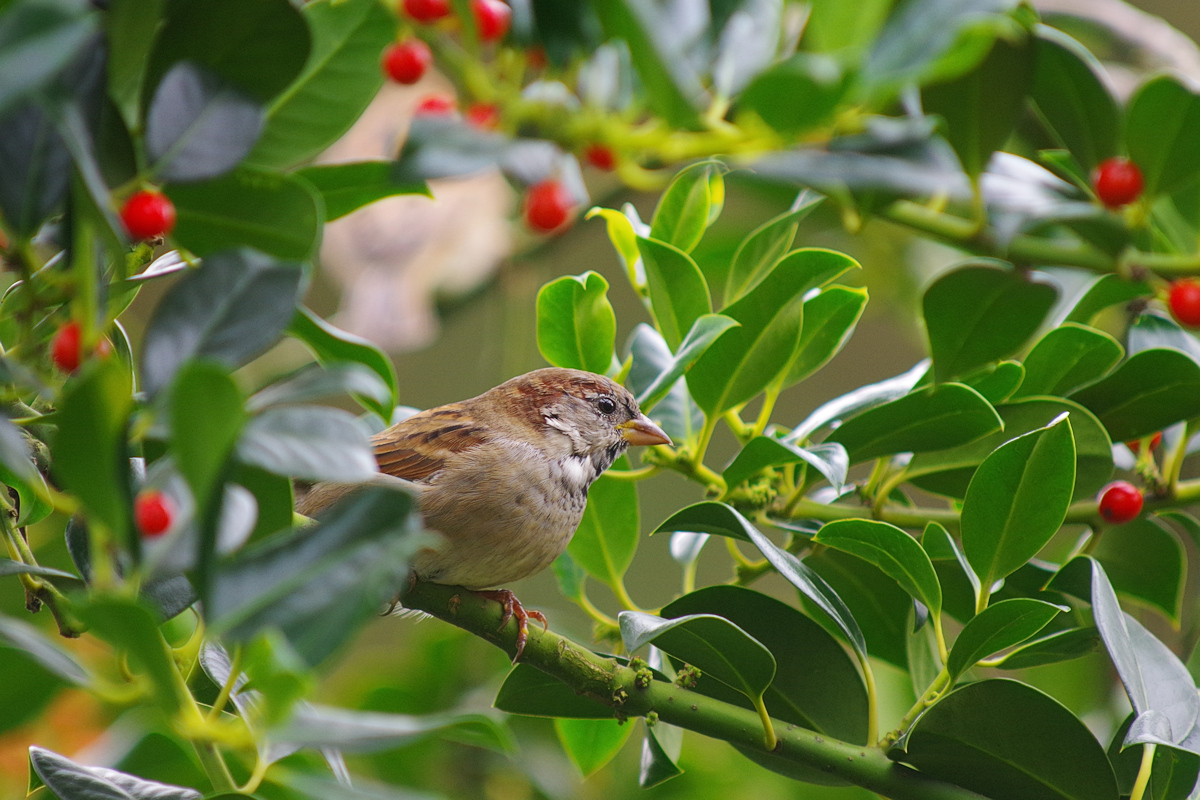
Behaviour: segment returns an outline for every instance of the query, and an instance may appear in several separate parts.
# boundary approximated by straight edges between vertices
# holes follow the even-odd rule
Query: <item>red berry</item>
[[[144,240],[166,235],[173,229],[176,219],[174,204],[161,192],[144,190],[136,193],[127,200],[121,210],[120,215],[123,223],[130,235],[135,239]]]
[[[1143,506],[1143,495],[1138,488],[1126,481],[1116,481],[1105,487],[1102,491],[1099,503],[1099,509],[1101,514],[1107,521],[1118,524],[1129,522],[1139,515]]]
[[[56,367],[65,372],[71,373],[78,369],[82,359],[81,347],[82,331],[79,322],[72,321],[66,323],[59,328],[52,339],[50,352],[52,360]]]
[[[414,20],[421,23],[431,23],[448,16],[450,12],[449,0],[403,0],[403,11]]]
[[[1095,170],[1092,177],[1093,186],[1101,202],[1109,208],[1118,208],[1136,200],[1141,193],[1144,185],[1142,173],[1136,164],[1125,158],[1114,157],[1102,161]]]
[[[470,124],[481,129],[495,129],[498,125],[500,118],[499,108],[494,104],[484,103],[474,103],[467,107],[465,117]]]
[[[157,537],[168,531],[172,525],[175,514],[174,502],[162,491],[155,489],[145,489],[138,494],[134,503],[135,524],[143,536],[149,538]]]
[[[573,197],[558,180],[546,180],[529,187],[525,197],[524,217],[529,227],[538,232],[548,233],[556,230],[568,222],[574,203]]]
[[[512,12],[510,7],[501,0],[472,0],[471,6],[480,39],[485,42],[492,42],[502,40],[507,33],[510,25]]]
[[[1191,327],[1200,326],[1200,280],[1192,278],[1185,278],[1171,283],[1169,291],[1169,305],[1172,313],[1177,320],[1184,325]]]
[[[420,80],[433,60],[432,52],[424,42],[418,39],[409,39],[403,42],[393,44],[384,50],[382,64],[386,75],[399,84],[410,85]]]
[[[414,115],[437,116],[448,116],[456,111],[456,102],[447,95],[432,94],[422,97],[414,111]]]
[[[1151,439],[1149,443],[1149,451],[1153,452],[1161,444],[1162,438],[1161,432],[1156,432]],[[1127,443],[1127,445],[1133,453],[1137,454],[1140,450],[1141,440],[1135,440]]]
[[[594,143],[588,145],[584,150],[583,155],[586,162],[595,167],[601,170],[610,171],[614,169],[616,164],[616,157],[611,148],[602,144]]]

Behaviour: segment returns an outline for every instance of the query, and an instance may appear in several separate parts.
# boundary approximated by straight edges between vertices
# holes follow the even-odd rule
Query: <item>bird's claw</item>
[[[526,610],[510,590],[502,589],[476,592],[479,596],[497,601],[502,605],[503,610],[501,623],[498,630],[502,630],[512,618],[516,618],[518,629],[515,653],[513,659],[513,663],[519,662],[528,638],[528,619],[532,618],[542,623],[544,630],[548,630],[548,623],[544,614],[536,610]]]

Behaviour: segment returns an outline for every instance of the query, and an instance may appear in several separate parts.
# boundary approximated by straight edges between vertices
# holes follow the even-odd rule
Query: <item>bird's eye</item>
[[[617,406],[614,400],[608,397],[599,397],[596,402],[596,406],[601,413],[607,415],[614,413],[617,408]]]

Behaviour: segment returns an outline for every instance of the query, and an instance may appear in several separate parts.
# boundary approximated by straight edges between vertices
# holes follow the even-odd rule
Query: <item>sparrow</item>
[[[419,412],[372,437],[380,475],[412,482],[418,491],[418,504],[425,526],[443,535],[439,548],[422,550],[413,558],[412,571],[417,580],[460,586],[504,604],[501,628],[516,617],[519,631],[514,662],[520,658],[528,636],[528,618],[547,624],[542,612],[525,610],[510,590],[495,587],[535,574],[551,564],[566,548],[584,513],[589,486],[631,445],[670,445],[668,435],[641,412],[631,392],[604,376],[572,369],[546,368],[518,376],[474,398]],[[318,483],[299,503],[297,510],[311,517],[354,487]]]

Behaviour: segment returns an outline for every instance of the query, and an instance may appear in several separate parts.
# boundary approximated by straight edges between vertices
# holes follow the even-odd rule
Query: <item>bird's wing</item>
[[[421,481],[442,469],[450,456],[473,448],[481,444],[488,438],[484,428],[479,424],[457,403],[416,414],[373,437],[376,459],[382,473],[414,481]]]

